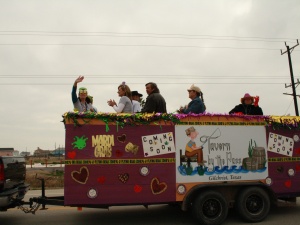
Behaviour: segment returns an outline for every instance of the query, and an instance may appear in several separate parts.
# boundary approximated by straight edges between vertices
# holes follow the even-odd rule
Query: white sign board
[[[294,140],[291,138],[285,136],[270,132],[269,135],[268,147],[268,151],[274,152],[280,154],[288,156],[292,156],[293,154]]]
[[[144,157],[148,157],[161,155],[175,152],[174,139],[172,131],[167,133],[163,133],[150,135],[146,136],[142,136],[142,140],[144,152]]]

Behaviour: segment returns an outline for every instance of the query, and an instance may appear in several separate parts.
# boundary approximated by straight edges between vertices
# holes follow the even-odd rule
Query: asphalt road
[[[93,209],[83,208],[81,212],[75,208],[59,206],[47,206],[48,210],[38,210],[35,215],[31,214],[26,214],[19,209],[11,209],[6,212],[0,212],[0,225],[56,225],[60,224],[73,225],[80,225],[84,224],[95,225],[132,225],[136,224],[147,225],[196,225],[197,223],[189,212],[182,212],[178,207],[166,205],[152,205],[147,209],[142,206],[132,206],[112,207],[108,210],[104,209]],[[300,220],[300,203],[298,198],[297,206],[281,207],[274,207],[267,218],[258,225],[298,225]],[[231,210],[224,225],[234,225],[249,224],[242,221],[238,216],[234,210]],[[46,196],[56,196],[63,195],[63,189],[59,189],[57,190],[46,190]],[[27,198],[41,195],[41,191],[29,191]]]

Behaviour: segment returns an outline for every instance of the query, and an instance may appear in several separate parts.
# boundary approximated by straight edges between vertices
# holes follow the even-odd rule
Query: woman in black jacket
[[[230,114],[234,114],[251,115],[263,115],[263,111],[262,110],[258,105],[258,101],[257,100],[256,104],[252,104],[254,103],[254,97],[247,93],[246,93],[242,99],[241,97],[241,104],[235,106],[229,113]],[[258,100],[258,96],[257,99]]]

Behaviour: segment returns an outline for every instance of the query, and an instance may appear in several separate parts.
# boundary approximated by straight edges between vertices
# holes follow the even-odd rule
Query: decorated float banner
[[[268,147],[268,164],[269,178],[268,180],[271,187],[275,193],[295,193],[299,191],[299,186],[300,156],[300,144],[299,131],[296,129],[274,129],[271,127],[267,127]]]
[[[277,133],[271,132],[269,134],[268,147],[268,151],[291,157],[293,155],[294,141],[295,139],[295,141],[299,140],[299,137],[296,135],[294,135],[294,139]]]
[[[173,133],[169,132],[167,133],[154,134],[152,135],[142,136],[143,149],[144,153],[144,157],[148,157],[161,155],[171,153],[175,153],[175,149],[174,142]]]
[[[208,126],[186,125],[175,125],[176,153],[176,177],[177,183],[202,182],[221,182],[241,180],[249,180],[264,179],[268,176],[267,159],[267,150],[266,131],[264,126]]]
[[[115,125],[97,125],[85,124],[84,126],[76,127],[72,124],[66,124],[66,150],[64,190],[64,199],[65,205],[78,205],[93,204],[93,205],[141,203],[170,202],[175,201],[176,185],[175,172],[175,151],[174,126],[170,126],[144,125],[119,127]]]

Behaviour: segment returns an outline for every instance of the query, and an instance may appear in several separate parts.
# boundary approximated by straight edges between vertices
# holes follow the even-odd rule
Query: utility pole
[[[289,66],[290,69],[291,83],[293,94],[292,93],[294,100],[294,104],[296,115],[297,116],[299,116],[299,114],[297,102],[297,97],[295,88],[295,84],[294,80],[292,64],[291,59],[291,55],[290,55],[294,48],[299,45],[298,38],[297,40],[297,44],[290,48],[286,43],[285,41],[285,43],[287,50],[284,52],[283,53],[281,49],[281,55],[285,54],[286,53],[288,54]]]

